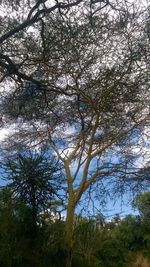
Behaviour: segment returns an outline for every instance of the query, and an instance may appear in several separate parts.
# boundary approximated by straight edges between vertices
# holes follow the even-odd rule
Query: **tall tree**
[[[71,266],[73,239],[73,227],[75,210],[84,193],[95,185],[98,189],[102,184],[106,186],[108,180],[110,189],[114,187],[114,176],[118,185],[122,185],[126,178],[138,170],[132,165],[135,158],[134,152],[138,145],[142,150],[141,141],[148,121],[149,79],[148,73],[149,59],[149,37],[148,32],[149,18],[148,9],[138,7],[129,3],[122,1],[112,4],[108,1],[97,1],[89,3],[81,1],[81,6],[71,7],[65,14],[61,8],[63,4],[57,4],[58,12],[53,12],[48,16],[47,8],[43,10],[40,6],[33,8],[28,15],[26,24],[20,24],[16,35],[10,34],[16,42],[9,41],[9,33],[1,49],[6,51],[4,56],[1,56],[2,80],[5,87],[7,80],[14,92],[7,93],[5,104],[5,118],[18,118],[17,123],[22,123],[19,133],[15,133],[15,143],[17,138],[17,142],[24,140],[26,144],[30,141],[30,145],[43,142],[48,143],[64,166],[67,186],[66,240],[68,255],[66,266]],[[28,25],[33,25],[30,29],[22,32]],[[30,18],[37,23],[27,24]],[[10,76],[13,82],[9,82]],[[12,47],[10,52],[10,42]]]

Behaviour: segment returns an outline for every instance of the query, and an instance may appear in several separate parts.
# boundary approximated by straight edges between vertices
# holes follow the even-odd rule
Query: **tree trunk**
[[[67,251],[66,260],[66,267],[71,267],[72,265],[72,261],[73,245],[73,231],[74,219],[75,209],[75,205],[73,196],[71,197],[69,197],[68,204],[67,212],[66,223],[66,247]]]

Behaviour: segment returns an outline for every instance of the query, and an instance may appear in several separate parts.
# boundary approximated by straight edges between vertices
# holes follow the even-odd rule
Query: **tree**
[[[16,218],[14,215],[14,203],[12,203],[11,198],[10,190],[6,189],[0,189],[0,262],[2,266],[6,266],[7,267],[12,266],[12,263],[14,258],[19,259],[20,250],[19,252],[16,247],[17,225],[18,226]]]
[[[134,156],[131,149],[137,146],[141,146],[141,138],[147,125],[148,113],[147,109],[149,96],[148,91],[148,65],[149,59],[148,10],[138,10],[137,7],[123,2],[112,4],[108,1],[92,1],[90,7],[87,2],[75,9],[73,7],[63,13],[63,4],[57,4],[53,9],[45,7],[44,12],[40,5],[46,5],[39,1],[37,6],[33,7],[28,15],[28,19],[14,28],[11,32],[3,35],[4,43],[1,49],[7,51],[1,57],[2,76],[1,80],[9,83],[8,75],[12,80],[13,92],[8,93],[4,103],[6,119],[12,118],[22,123],[19,133],[15,133],[15,140],[32,144],[48,143],[64,166],[67,186],[67,195],[66,240],[68,255],[66,266],[71,266],[73,239],[73,227],[75,210],[84,193],[90,189],[108,185],[106,192],[113,187],[118,191],[119,186],[138,169],[133,167]],[[10,50],[9,35],[15,39],[13,46],[16,52],[9,57]],[[20,30],[24,30],[28,25],[32,25],[32,31],[23,31],[21,36]],[[54,9],[59,11],[46,16]],[[12,34],[17,33],[16,37]]]
[[[21,202],[25,205],[30,208],[32,216],[32,224],[36,225],[39,215],[44,212],[50,210],[52,211],[56,207],[55,203],[60,201],[62,205],[61,197],[58,193],[59,187],[62,182],[63,184],[63,178],[62,165],[57,161],[55,156],[49,156],[48,150],[39,152],[35,152],[28,150],[24,150],[23,152],[19,152],[11,158],[7,158],[2,164],[3,172],[5,171],[5,180],[8,182],[7,187],[10,188],[12,195],[17,201]]]
[[[137,194],[137,195],[133,201],[132,205],[133,205],[134,208],[138,209],[140,215],[141,223],[141,228],[143,236],[143,243],[145,251],[149,258],[150,246],[150,236],[149,231],[150,233],[150,192],[145,192],[143,193]]]
[[[28,56],[26,56],[26,48],[20,57],[19,51],[22,46],[21,42],[18,42],[19,38],[27,38],[30,43],[31,39],[31,44],[35,43],[28,32],[28,28],[36,29],[36,25],[40,26],[42,44],[45,48],[45,39],[44,35],[45,27],[45,18],[53,16],[53,13],[58,13],[62,16],[68,13],[71,15],[72,9],[74,12],[74,8],[78,7],[82,9],[84,6],[90,10],[91,16],[96,13],[97,10],[100,10],[108,6],[115,10],[115,6],[108,1],[103,0],[89,1],[85,2],[84,0],[73,0],[69,2],[67,1],[56,1],[56,3],[51,3],[47,0],[26,0],[22,3],[20,0],[16,1],[11,1],[7,0],[1,6],[1,14],[0,18],[3,23],[1,25],[1,35],[0,39],[1,49],[0,59],[1,75],[1,82],[3,82],[8,76],[12,78],[15,76],[21,83],[21,80],[29,81],[41,87],[41,81],[39,84],[39,80],[34,78],[27,69],[24,64],[28,61]],[[9,49],[10,43],[13,39],[14,41],[15,53],[14,51],[11,55]],[[9,12],[14,14],[10,18]],[[16,42],[17,40],[18,49],[16,49]],[[16,55],[18,59],[16,62]]]
[[[60,207],[62,204],[62,200],[60,194],[58,194],[60,184],[63,182],[62,176],[63,176],[61,164],[56,159],[54,156],[49,156],[49,160],[47,160],[48,150],[40,152],[41,151],[36,152],[25,150],[16,155],[16,154],[6,160],[2,165],[7,185],[2,188],[0,192],[0,228],[2,232],[1,236],[1,240],[5,239],[5,242],[0,242],[0,260],[5,262],[5,257],[7,257],[6,266],[13,266],[19,266],[18,263],[23,264],[27,261],[31,266],[41,266],[42,258],[39,254],[39,250],[42,250],[43,256],[45,253],[42,247],[45,241],[41,237],[42,234],[47,239],[45,235],[45,222],[46,214],[49,215],[49,220],[53,220],[53,214],[56,218],[60,211]]]
[[[142,194],[138,194],[135,198],[133,202],[133,207],[138,209],[140,213],[141,218],[146,222],[149,224],[150,216],[150,192],[146,192]]]

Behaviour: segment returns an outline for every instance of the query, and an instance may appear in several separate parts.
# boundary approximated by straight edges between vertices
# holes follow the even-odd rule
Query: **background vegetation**
[[[0,265],[6,267],[28,267],[32,266],[39,267],[59,267],[64,266],[66,253],[65,244],[65,221],[59,218],[55,215],[45,209],[42,213],[38,213],[36,219],[36,225],[33,225],[34,210],[23,201],[18,198],[17,195],[12,194],[13,186],[6,186],[0,190]],[[150,254],[150,219],[149,211],[150,193],[146,192],[137,196],[134,201],[134,205],[139,209],[140,213],[138,216],[129,215],[121,219],[118,214],[108,222],[102,215],[98,215],[92,218],[77,216],[75,220],[74,231],[73,253],[72,266],[87,267],[99,266],[100,267],[123,267],[132,266],[131,264],[136,262],[136,257],[140,255],[144,258],[148,258]]]

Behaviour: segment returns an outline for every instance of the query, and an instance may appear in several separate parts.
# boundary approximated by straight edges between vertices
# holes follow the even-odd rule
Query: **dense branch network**
[[[4,33],[3,32],[0,38],[0,42],[1,46],[4,42],[4,48],[5,46],[5,42],[7,42],[13,37],[14,37],[20,33],[20,32],[25,31],[30,27],[32,27],[37,23],[41,21],[42,22],[44,18],[48,15],[50,15],[55,11],[59,11],[60,14],[63,10],[69,11],[71,7],[77,6],[81,3],[85,2],[82,0],[73,1],[69,3],[55,1],[57,3],[50,7],[47,7],[46,4],[47,1],[39,0],[31,7],[26,19],[21,23]],[[19,71],[17,67],[21,67],[24,62],[19,62],[19,64],[16,64],[11,58],[11,56],[9,56],[5,53],[1,53],[0,56],[0,65],[2,70],[4,70],[4,76],[2,76],[1,81],[3,81],[8,75],[10,76],[14,75],[18,78],[19,82],[21,80],[30,81],[36,84],[39,84],[39,81],[38,81],[31,76]],[[100,3],[105,3],[105,1],[101,0],[97,0],[99,1],[91,1],[90,3],[91,7],[93,4]],[[105,5],[109,4],[108,0]]]
[[[121,1],[117,4],[106,1],[79,1],[57,2],[52,6],[48,6],[48,1],[37,1],[29,10],[25,19],[13,23],[10,30],[4,30],[0,39],[1,45],[0,58],[1,78],[2,86],[9,85],[13,87],[3,101],[4,113],[9,122],[16,120],[20,128],[10,140],[9,147],[14,143],[25,143],[26,145],[45,144],[49,146],[63,164],[68,185],[68,208],[71,203],[75,207],[85,191],[94,184],[106,177],[112,179],[115,175],[118,180],[120,176],[123,180],[133,174],[133,170],[135,158],[133,150],[142,144],[141,138],[148,124],[149,86],[148,68],[149,64],[149,41],[147,32],[148,10],[136,10],[134,6]]]

